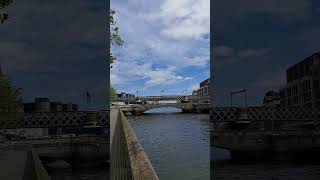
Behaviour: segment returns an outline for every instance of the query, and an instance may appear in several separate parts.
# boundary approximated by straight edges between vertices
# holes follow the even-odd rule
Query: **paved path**
[[[118,119],[118,115],[119,109],[117,108],[110,108],[110,148],[112,145],[112,143],[114,131],[116,123],[117,117]]]
[[[25,151],[1,151],[0,154],[0,179],[3,180],[23,180],[24,173],[27,157],[27,152]]]

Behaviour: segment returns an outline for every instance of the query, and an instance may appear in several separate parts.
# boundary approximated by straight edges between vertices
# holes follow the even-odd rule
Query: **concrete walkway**
[[[24,173],[27,159],[28,153],[25,151],[1,151],[0,154],[0,179],[3,180],[23,180],[24,178]]]

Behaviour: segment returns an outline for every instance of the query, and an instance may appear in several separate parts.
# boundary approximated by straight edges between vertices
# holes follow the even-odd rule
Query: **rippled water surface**
[[[177,109],[161,109],[163,108],[149,111],[144,115],[135,117],[128,115],[127,117],[131,125],[140,141],[156,172],[161,180],[210,180],[210,160],[209,131],[209,114],[181,114]]]
[[[213,180],[320,180],[320,166],[318,162],[301,163],[285,162],[262,163],[262,162],[231,162],[229,151],[217,148],[211,148],[211,158],[212,163],[211,176]]]

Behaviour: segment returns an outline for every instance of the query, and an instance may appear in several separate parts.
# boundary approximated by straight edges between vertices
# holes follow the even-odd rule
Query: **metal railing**
[[[167,95],[163,96],[145,96],[127,97],[118,97],[113,100],[113,102],[127,102],[131,103],[139,101],[143,102],[148,101],[156,101],[173,100],[184,100],[186,99],[191,101],[208,100],[209,100],[209,97],[207,96],[202,96],[190,95],[186,96],[180,95]]]
[[[42,112],[24,113],[20,112],[8,113],[0,113],[0,129],[5,129],[26,128],[30,128],[53,127],[70,127],[81,126],[91,121],[96,121],[97,125],[104,126],[109,126],[109,111],[81,111],[59,112]]]
[[[119,108],[118,110],[114,109],[114,113],[117,113],[117,115],[111,116],[111,123],[115,123],[111,127],[111,172],[111,180],[157,180],[159,179],[154,170],[143,148],[130,125],[128,121],[121,110]]]
[[[258,107],[241,108],[229,107],[225,107],[223,108],[215,108],[211,109],[211,122],[213,126],[213,131],[225,131],[248,132],[259,131],[257,132],[268,131],[276,132],[295,131],[320,131],[320,113],[319,109],[305,108],[280,108]],[[223,125],[234,123],[239,122],[246,122],[251,125],[246,128],[232,130],[226,127],[222,128]],[[239,124],[236,126],[240,126]]]

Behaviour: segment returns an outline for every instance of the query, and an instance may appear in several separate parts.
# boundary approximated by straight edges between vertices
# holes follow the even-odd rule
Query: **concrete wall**
[[[43,165],[39,159],[38,155],[33,151],[1,151],[0,156],[0,168],[1,166],[0,173],[0,179],[3,180],[50,180],[50,178],[48,174]]]
[[[108,158],[110,152],[108,139],[101,137],[79,137],[77,138],[69,138],[43,139],[22,141],[18,141],[2,142],[0,145],[0,151],[14,150],[17,151],[23,151],[33,149],[41,158],[58,159],[63,159],[69,161],[76,160],[80,162],[107,162]]]
[[[157,180],[159,179],[154,170],[138,139],[135,134],[129,123],[121,110],[111,110],[111,135],[112,139],[111,148],[111,180],[125,179],[144,180],[146,179],[151,180]],[[117,113],[117,115],[114,114]]]

